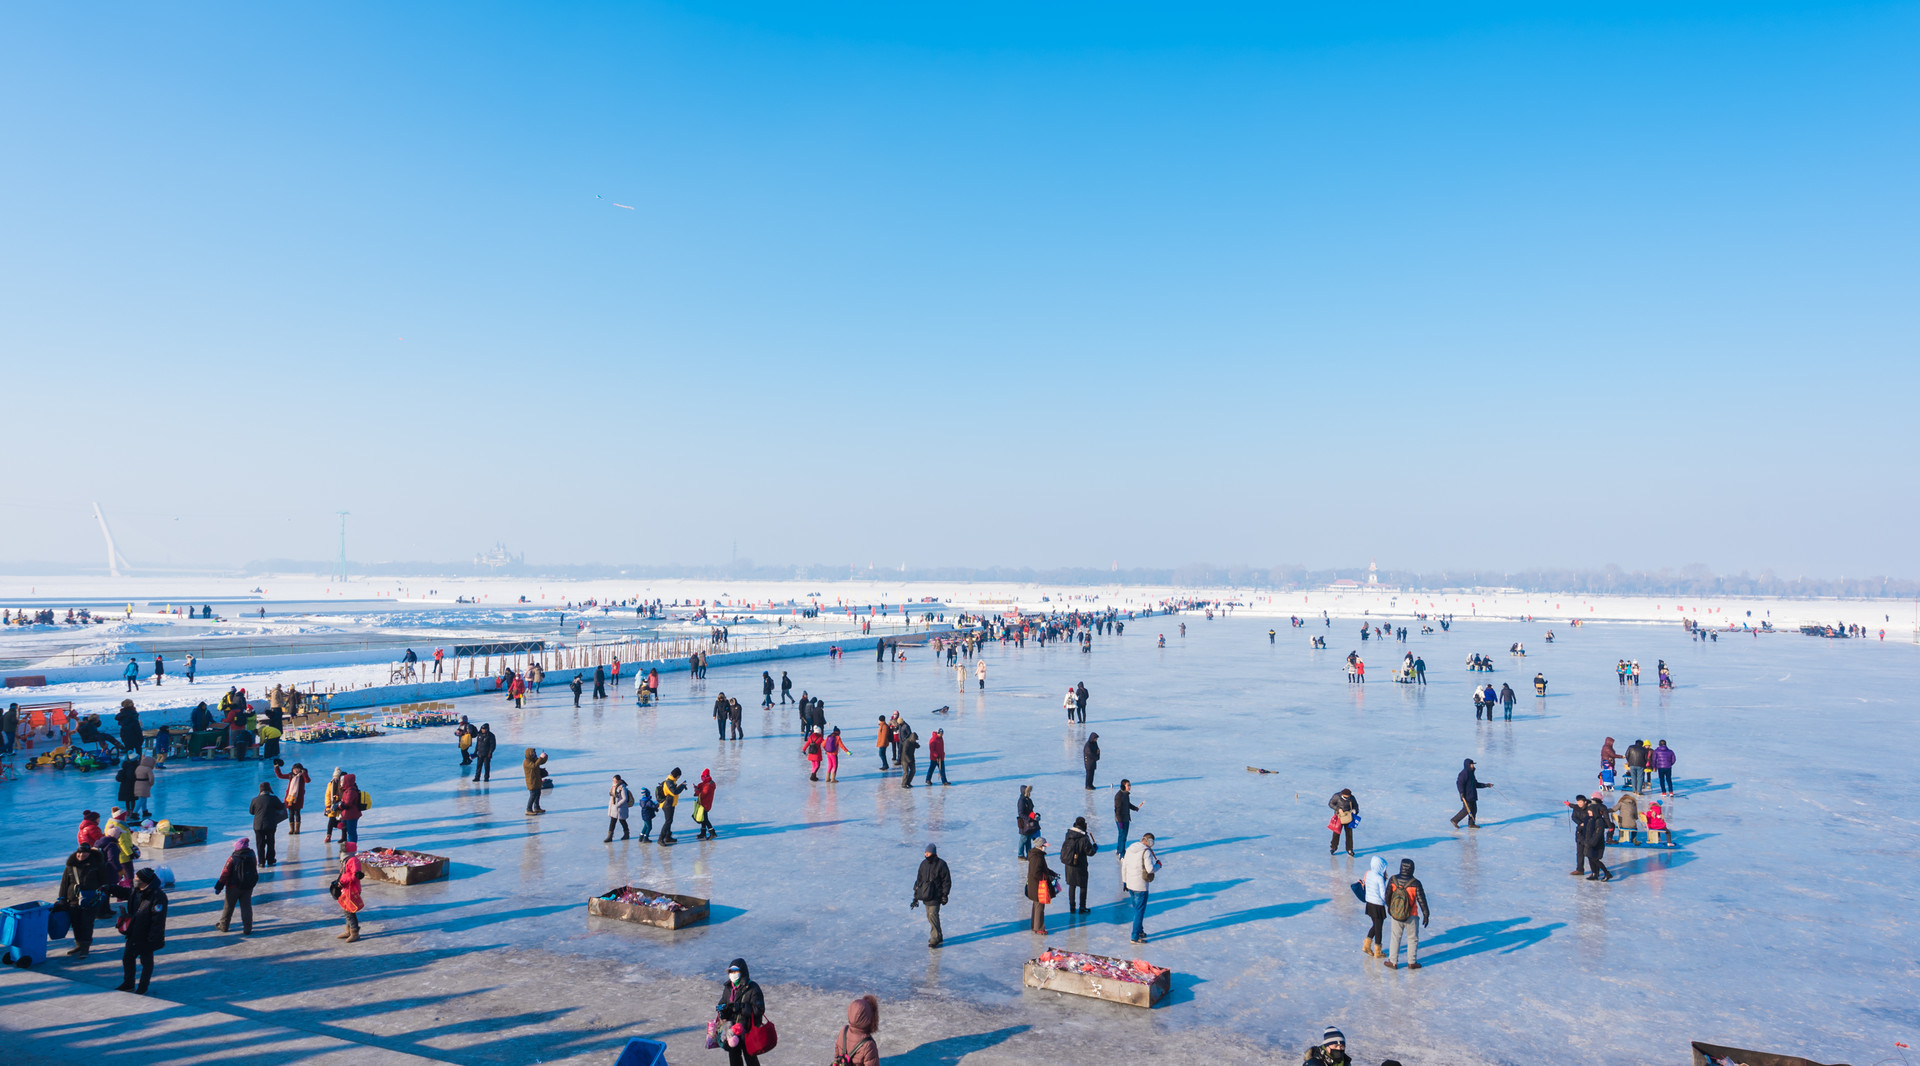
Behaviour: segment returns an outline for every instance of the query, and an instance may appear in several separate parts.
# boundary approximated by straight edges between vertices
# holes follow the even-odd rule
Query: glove
[[[919,908],[920,903],[917,899],[910,901],[910,910]]]

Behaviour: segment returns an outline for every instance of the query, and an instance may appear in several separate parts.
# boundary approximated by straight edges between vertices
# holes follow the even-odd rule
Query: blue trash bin
[[[666,1045],[662,1042],[645,1038],[631,1038],[616,1062],[616,1066],[667,1066],[665,1055]]]
[[[0,909],[0,942],[4,943],[3,961],[23,966],[44,964],[46,955],[48,920],[50,904],[44,901],[28,901]]]

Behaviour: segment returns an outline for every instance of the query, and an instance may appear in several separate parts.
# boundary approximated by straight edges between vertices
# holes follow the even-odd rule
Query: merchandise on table
[[[370,865],[385,867],[420,867],[429,866],[442,860],[435,856],[380,847],[376,847],[362,854],[359,861]]]
[[[1165,968],[1154,967],[1143,960],[1128,961],[1081,953],[1047,949],[1033,961],[1048,968],[1086,974],[1090,976],[1142,984],[1152,983],[1157,977],[1168,972]]]
[[[362,722],[340,723],[330,722],[291,728],[285,731],[282,738],[289,742],[317,742],[341,739],[375,737],[383,735],[370,724]]]
[[[387,728],[400,729],[413,729],[434,726],[455,725],[458,721],[458,716],[450,712],[442,711],[429,711],[427,712],[414,712],[396,713],[385,715],[382,720],[382,725]]]
[[[649,895],[629,887],[616,890],[608,893],[600,898],[637,906],[641,906],[670,911],[679,911],[687,909],[675,899],[662,895]]]

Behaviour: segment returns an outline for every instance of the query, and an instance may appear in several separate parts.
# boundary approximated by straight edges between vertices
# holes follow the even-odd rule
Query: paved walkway
[[[270,1024],[154,998],[107,990],[44,973],[7,967],[0,970],[0,1041],[9,1064],[137,1063],[148,1066],[177,1063],[254,1062],[298,1063],[302,1066],[404,1066],[442,1061]]]

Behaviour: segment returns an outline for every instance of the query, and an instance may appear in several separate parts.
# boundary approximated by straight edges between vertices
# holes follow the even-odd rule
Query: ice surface
[[[669,674],[662,707],[634,708],[631,689],[576,711],[558,684],[517,713],[498,696],[461,700],[459,709],[503,734],[491,787],[464,783],[447,729],[288,749],[321,780],[340,764],[378,797],[361,841],[453,856],[453,879],[375,899],[369,917],[447,947],[498,944],[644,961],[694,975],[745,954],[761,979],[896,996],[930,987],[1018,1014],[1020,964],[1041,946],[1028,932],[1012,825],[1017,785],[1030,782],[1054,842],[1076,815],[1086,815],[1104,851],[1092,861],[1094,914],[1078,922],[1052,908],[1049,944],[1169,965],[1177,976],[1169,1003],[1141,1019],[1115,1016],[1153,1040],[1205,1025],[1246,1033],[1292,1055],[1329,1022],[1366,1048],[1467,1049],[1480,1061],[1683,1062],[1689,1038],[1799,1053],[1824,1061],[1875,1062],[1920,1028],[1920,981],[1912,963],[1913,868],[1920,851],[1912,701],[1920,657],[1914,645],[1779,635],[1692,642],[1677,625],[1555,625],[1467,621],[1404,646],[1425,657],[1431,682],[1423,691],[1381,677],[1404,647],[1356,642],[1351,623],[1300,631],[1262,617],[1208,622],[1195,615],[1137,621],[1083,655],[1070,646],[988,649],[988,688],[959,685],[923,651],[901,666],[855,657],[772,664],[824,700],[856,749],[836,786],[808,782],[793,708],[759,709],[759,666],[713,671],[703,685]],[[1677,851],[1608,851],[1620,879],[1604,885],[1569,877],[1574,849],[1563,800],[1593,788],[1601,739],[1664,738],[1678,751]],[[34,771],[0,789],[0,819],[10,828],[0,876],[24,895],[55,881],[81,807],[113,804],[109,776]],[[649,787],[674,766],[716,775],[718,842],[694,842],[685,806],[677,848],[602,841],[609,774]],[[1435,909],[1418,972],[1389,973],[1359,951],[1367,923],[1348,888],[1374,854],[1416,860]],[[173,762],[159,774],[155,809],[177,821],[214,826],[213,840],[242,833],[261,767]],[[1144,951],[1129,946],[1118,892],[1109,786],[1124,774],[1137,783],[1136,832],[1156,832],[1166,867],[1153,892]],[[626,883],[713,898],[714,922],[664,939],[584,914],[587,897]],[[896,708],[923,734],[945,728],[953,786],[907,789],[875,772],[872,724]],[[922,916],[906,907],[916,865],[931,840],[955,871],[945,949],[927,952]],[[1363,806],[1359,859],[1326,856],[1327,796],[1351,786]],[[1480,831],[1452,830],[1453,778],[1465,756],[1489,779]],[[552,753],[548,816],[526,818],[518,755],[529,744]],[[1475,723],[1468,686],[1489,677],[1523,693],[1513,722]],[[329,848],[315,832],[280,842],[298,884],[319,891]],[[719,690],[742,697],[748,740],[717,743],[708,711]],[[204,893],[222,849],[167,853],[182,881]],[[1080,679],[1093,691],[1086,728],[1063,722],[1059,694]],[[1081,790],[1080,750],[1087,730],[1100,733],[1099,792]],[[1345,684],[1343,656],[1357,647],[1373,667],[1365,687]],[[1613,663],[1637,657],[1648,675],[1637,690],[1615,684]],[[1461,661],[1474,650],[1494,656],[1498,674],[1468,674]],[[1654,688],[1653,664],[1666,658],[1679,688]],[[1547,700],[1530,695],[1536,669],[1552,682]],[[1307,649],[1312,632],[1330,633],[1329,651]],[[1517,639],[1532,653],[1517,661],[1504,652]]]

